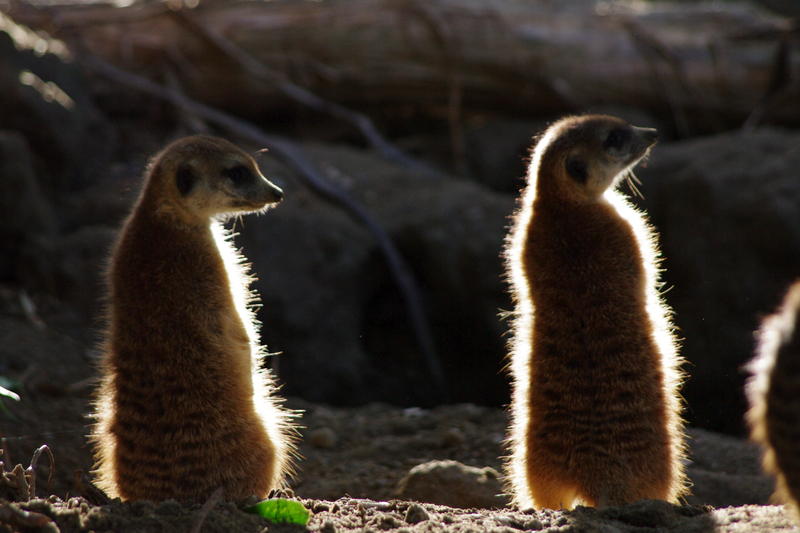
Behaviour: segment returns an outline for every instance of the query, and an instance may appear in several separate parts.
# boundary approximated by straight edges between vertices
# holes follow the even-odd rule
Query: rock
[[[800,181],[796,172],[800,165],[800,134],[774,129],[764,129],[748,133],[737,132],[655,147],[648,166],[636,171],[643,183],[644,205],[661,236],[668,303],[673,306],[690,377],[683,390],[689,405],[690,422],[694,425],[730,433],[743,433],[742,416],[746,405],[743,393],[745,374],[738,370],[753,354],[755,330],[761,317],[775,309],[787,287],[800,273]]]
[[[466,155],[469,172],[475,181],[495,191],[511,194],[516,194],[524,184],[524,178],[526,174],[528,154],[535,135],[548,126],[545,121],[530,122],[526,121],[497,119],[474,125],[465,134]]]
[[[761,452],[755,444],[739,439],[691,427],[689,434],[690,463],[687,472],[692,483],[691,493],[687,498],[688,503],[702,505],[711,505],[720,507],[753,504],[768,504],[775,485],[774,479],[764,474],[761,468]]]
[[[457,447],[462,445],[466,442],[466,437],[462,431],[455,427],[451,427],[442,432],[441,438],[441,442],[443,447]]]
[[[337,532],[337,528],[333,520],[327,519],[323,524],[320,529],[320,533],[335,533]]]
[[[118,229],[104,226],[86,226],[57,239],[41,238],[34,239],[25,249],[25,255],[22,260],[26,265],[27,269],[23,276],[23,282],[28,285],[44,289],[77,310],[86,322],[99,318],[102,307],[103,281],[109,253]]]
[[[311,445],[317,448],[326,449],[332,448],[336,445],[337,439],[336,433],[330,427],[322,427],[311,431],[308,435],[307,439]]]
[[[714,530],[714,521],[707,508],[675,505],[659,500],[643,500],[626,505],[602,508],[578,507],[572,512],[570,517],[577,526],[576,531],[638,531],[647,530],[693,532],[699,533]]]
[[[426,407],[441,402],[445,395],[434,385],[411,328],[403,298],[372,235],[344,211],[302,188],[287,170],[265,156],[262,166],[266,175],[286,187],[286,201],[263,217],[244,219],[239,240],[259,279],[255,285],[264,303],[261,313],[264,340],[271,351],[284,353],[276,358],[286,394],[339,405],[383,401]],[[513,208],[513,199],[465,181],[420,176],[389,164],[369,153],[345,148],[310,146],[307,154],[327,173],[329,179],[352,192],[391,236],[417,279],[442,365],[448,374],[449,400],[494,404],[508,402],[508,384],[501,371],[507,325],[498,319],[498,310],[511,308],[501,278],[501,253],[507,216]]]
[[[416,503],[411,503],[408,508],[405,515],[405,521],[410,524],[416,524],[430,519],[428,512],[420,505]]]
[[[0,227],[0,280],[18,282],[26,269],[26,265],[21,260],[24,246],[32,239],[37,238],[53,239],[55,235],[57,226],[52,207],[42,191],[34,169],[33,159],[26,139],[18,132],[2,130],[0,134],[0,210],[3,214],[3,223]]]
[[[415,466],[400,482],[398,488],[398,498],[462,508],[499,508],[505,506],[508,502],[499,479],[499,473],[490,467],[478,468],[465,465],[456,461],[432,461]]]
[[[76,190],[87,184],[89,162],[96,163],[105,159],[98,154],[107,153],[112,136],[107,124],[90,99],[91,91],[76,63],[70,59],[68,50],[63,43],[17,24],[5,15],[0,13],[0,71],[0,110],[4,128],[17,130],[27,138],[39,161],[49,171],[42,174],[42,183],[48,192],[62,192]]]

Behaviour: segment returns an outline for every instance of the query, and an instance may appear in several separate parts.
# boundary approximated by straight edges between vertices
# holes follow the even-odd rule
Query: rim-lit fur
[[[747,365],[751,374],[746,390],[750,405],[746,418],[751,429],[751,438],[763,448],[763,465],[765,470],[776,477],[776,491],[774,497],[777,502],[789,504],[795,520],[800,520],[798,505],[800,498],[800,429],[800,334],[797,329],[800,316],[800,281],[791,286],[781,306],[776,313],[766,318],[757,334],[758,343],[755,358]]]
[[[650,497],[675,502],[686,492],[684,433],[678,389],[682,379],[670,311],[661,298],[656,234],[643,216],[615,188],[655,143],[655,130],[637,129],[614,117],[591,115],[565,118],[549,127],[534,144],[526,185],[516,208],[505,248],[506,273],[514,303],[509,351],[513,389],[507,472],[511,494],[521,508],[571,508],[575,505],[613,505]],[[608,142],[611,130],[624,128],[626,142]]]
[[[95,454],[97,484],[111,496],[125,499],[203,501],[220,486],[227,500],[266,495],[270,489],[280,487],[289,470],[293,451],[290,413],[281,407],[270,372],[261,368],[262,348],[252,307],[256,297],[248,288],[253,277],[218,220],[226,216],[262,210],[280,200],[282,192],[261,175],[252,157],[225,140],[204,136],[194,136],[175,141],[154,158],[146,174],[144,187],[113,248],[107,275],[107,322],[100,365],[102,383],[95,398],[95,424],[91,438]]]

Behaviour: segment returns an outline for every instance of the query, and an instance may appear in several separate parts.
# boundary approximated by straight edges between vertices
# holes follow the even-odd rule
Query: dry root
[[[0,498],[11,501],[28,501],[36,496],[36,471],[39,459],[43,452],[47,454],[50,464],[47,486],[49,492],[55,467],[53,454],[47,445],[41,445],[34,453],[28,467],[24,469],[21,464],[15,465],[10,471],[6,471],[6,462],[0,460]],[[0,456],[8,460],[9,455],[4,441]]]

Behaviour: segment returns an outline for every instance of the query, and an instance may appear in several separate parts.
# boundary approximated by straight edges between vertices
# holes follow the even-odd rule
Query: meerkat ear
[[[572,178],[580,183],[586,183],[588,176],[587,166],[583,160],[576,156],[571,156],[566,159],[565,166],[567,172]]]
[[[189,165],[184,163],[179,166],[177,170],[175,179],[178,190],[182,196],[186,196],[190,192],[197,180],[197,178],[193,170]]]

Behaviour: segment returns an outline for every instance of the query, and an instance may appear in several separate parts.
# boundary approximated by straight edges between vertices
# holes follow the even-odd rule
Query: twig
[[[0,524],[9,525],[18,528],[27,528],[25,529],[42,528],[54,522],[47,515],[21,509],[7,502],[2,502],[0,505]]]
[[[36,478],[36,468],[38,465],[38,460],[43,452],[47,453],[50,464],[47,485],[47,491],[49,492],[52,487],[52,481],[55,468],[55,462],[53,454],[49,447],[46,445],[41,445],[34,453],[28,468],[26,470],[26,474],[29,478],[29,498],[35,498]]]
[[[426,0],[410,2],[409,10],[423,22],[441,53],[442,69],[445,74],[448,92],[447,101],[447,111],[451,153],[455,170],[459,175],[463,176],[467,175],[466,152],[462,114],[462,100],[463,94],[462,81],[459,69],[459,60],[454,50],[453,42],[454,36],[447,23],[447,17],[438,11]]]
[[[10,472],[4,474],[6,481],[11,484],[15,491],[15,495],[14,499],[18,501],[26,501],[30,499],[30,488],[26,478],[25,471],[21,464],[17,464]]]
[[[34,325],[37,329],[42,330],[46,329],[46,325],[38,315],[35,304],[26,291],[22,290],[19,294],[19,301],[27,320]]]
[[[204,522],[210,512],[221,500],[225,491],[221,485],[214,491],[198,512],[197,516],[190,532],[191,533],[200,533]]]
[[[191,31],[192,35],[201,38],[256,79],[273,85],[289,98],[317,111],[328,114],[351,124],[357,128],[371,147],[377,151],[385,158],[410,169],[436,178],[443,177],[440,173],[428,165],[406,154],[385,138],[378,130],[370,118],[363,114],[336,103],[326,100],[306,89],[288,80],[284,75],[269,68],[248,52],[223,36],[214,32],[183,10],[169,12],[172,17]]]
[[[103,491],[93,484],[83,470],[78,469],[74,471],[73,478],[73,491],[93,505],[104,505],[108,504],[112,501]]]
[[[299,146],[285,138],[265,133],[253,124],[201,103],[197,102],[147,79],[118,68],[96,57],[88,56],[81,60],[86,67],[116,82],[169,102],[252,143],[269,147],[270,151],[295,170],[314,191],[344,208],[352,217],[362,223],[373,235],[387,261],[388,266],[402,294],[415,336],[435,384],[442,393],[443,398],[447,396],[444,377],[436,351],[431,330],[425,315],[419,290],[411,272],[389,236],[364,207],[344,190],[327,180],[316,166],[305,155]]]
[[[66,386],[65,389],[66,393],[70,395],[81,395],[85,393],[94,389],[97,384],[98,380],[97,376],[90,376],[90,377],[74,382]]]

